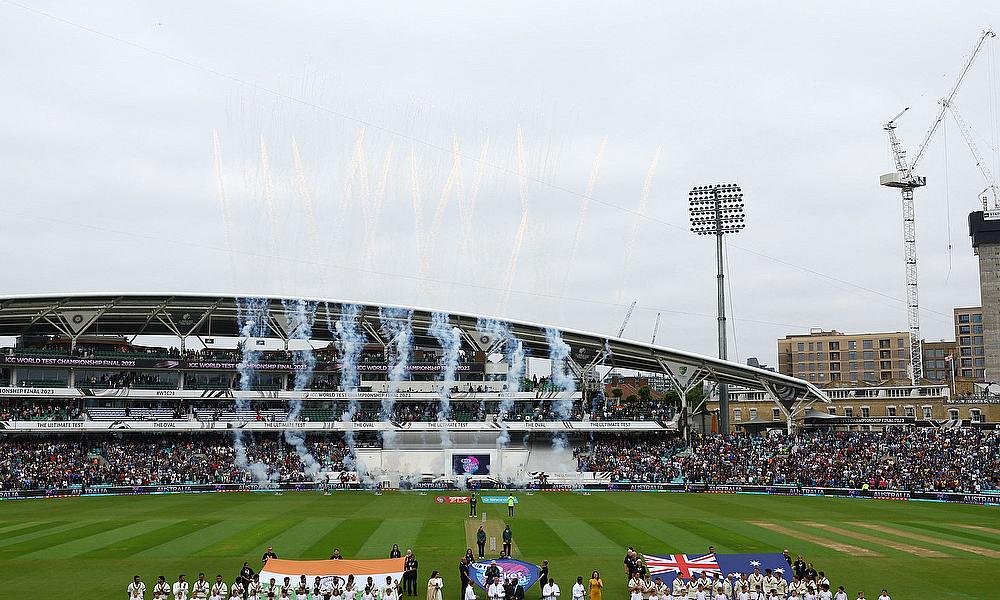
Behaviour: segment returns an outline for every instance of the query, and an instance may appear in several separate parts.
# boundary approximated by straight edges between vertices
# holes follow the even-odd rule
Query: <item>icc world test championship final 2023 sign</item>
[[[490,454],[484,454],[466,455],[464,454],[455,454],[452,456],[453,464],[453,470],[456,475],[488,475],[490,471]]]

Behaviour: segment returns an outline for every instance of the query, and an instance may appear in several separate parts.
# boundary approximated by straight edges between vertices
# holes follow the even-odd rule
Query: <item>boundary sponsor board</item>
[[[481,496],[481,501],[485,504],[501,504],[506,505],[508,501],[508,496],[499,496],[489,495],[487,496]],[[518,499],[515,495],[514,500],[514,504],[519,504]]]
[[[618,483],[614,484],[587,484],[585,491],[612,491],[713,493],[825,496],[866,499],[945,502],[989,506],[1000,506],[1000,494],[980,494],[952,492],[924,492],[901,490],[859,490],[855,489],[787,486],[761,486],[647,483]],[[107,486],[87,488],[58,488],[34,490],[0,490],[0,500],[67,497],[76,496],[175,494],[180,493],[307,491],[363,490],[359,484],[327,484],[320,482],[299,482],[293,483],[249,484],[186,484],[155,486]],[[470,496],[436,496],[435,503],[467,503]],[[529,486],[521,489],[548,491],[575,491],[582,488],[569,488],[562,486]],[[446,487],[435,483],[435,488],[422,485],[415,487],[425,490],[457,490],[454,486]],[[489,504],[486,497],[500,497],[506,504],[506,496],[483,496],[483,502]]]

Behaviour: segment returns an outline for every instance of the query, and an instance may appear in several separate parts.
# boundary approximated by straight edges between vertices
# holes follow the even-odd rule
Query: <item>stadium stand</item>
[[[701,482],[718,484],[773,485],[783,484],[830,487],[937,491],[978,492],[1000,489],[1000,431],[964,427],[946,429],[926,428],[914,429],[896,428],[878,432],[804,432],[796,436],[777,434],[766,436],[708,436],[694,439],[687,448],[677,440],[617,436],[605,437],[577,451],[578,464],[581,471],[607,472],[614,481],[649,482]]]

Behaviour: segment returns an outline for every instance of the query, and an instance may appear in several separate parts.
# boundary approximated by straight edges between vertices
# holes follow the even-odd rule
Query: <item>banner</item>
[[[506,505],[508,501],[508,496],[481,496],[481,502],[484,504],[501,504]],[[514,503],[518,505],[518,500],[516,496],[514,498]]]
[[[99,397],[120,397],[161,399],[165,397],[185,400],[243,398],[251,400],[260,399],[282,399],[295,398],[305,400],[329,399],[348,400],[383,400],[389,398],[400,399],[438,401],[440,395],[436,392],[397,392],[393,394],[386,392],[343,392],[310,390],[298,391],[281,391],[172,389],[161,390],[130,388],[89,388],[84,384],[77,387],[0,387],[0,396],[28,397],[35,396],[70,397],[90,396]],[[451,392],[451,401],[464,400],[498,400],[505,398],[530,401],[554,398],[552,394],[538,394],[531,392]],[[593,422],[594,427],[614,427],[617,422],[613,421]],[[580,392],[575,392],[572,397],[579,400],[582,396]]]
[[[768,568],[777,576],[791,583],[791,568],[781,553],[769,553],[765,554],[717,554],[691,555],[683,554],[661,555],[642,555],[651,576],[661,578],[667,586],[672,586],[673,581],[678,577],[688,581],[694,578],[700,579],[703,573],[710,579],[717,579],[732,573],[752,574],[755,568],[759,568],[763,576]]]
[[[190,433],[205,432],[223,432],[235,429],[246,431],[300,431],[317,432],[370,431],[425,432],[436,431],[497,432],[500,426],[494,422],[408,422],[360,421],[356,422],[330,421],[210,421],[165,419],[157,421],[123,419],[116,420],[88,421],[0,421],[0,429],[9,432],[36,432],[44,430],[86,432],[92,432],[128,430],[137,432],[170,431]],[[489,454],[461,455],[455,454],[455,474],[482,475],[489,474]],[[540,432],[558,432],[570,429],[584,432],[596,430],[584,422],[574,422],[572,427],[567,426],[567,422],[531,423],[542,427],[524,428],[525,423],[513,423],[508,428],[509,432],[533,431]],[[615,422],[621,427],[599,428],[608,431],[621,431],[676,430],[675,423],[668,428],[654,422]],[[475,458],[478,462],[477,470],[467,471],[466,466],[470,468],[474,466],[471,460],[466,464],[459,464],[460,460]]]
[[[230,492],[318,491],[343,490],[365,490],[358,482],[331,485],[321,482],[294,482],[288,483],[198,484],[194,483],[161,485],[129,486],[102,486],[16,490],[0,490],[0,499],[57,498],[79,496],[108,496]],[[925,492],[898,490],[866,490],[835,488],[780,486],[727,486],[739,490],[731,490],[726,493],[841,497],[848,498],[959,503],[986,506],[1000,506],[1000,493]],[[704,492],[706,486],[690,484],[612,484],[591,482],[580,486],[530,484],[521,489],[537,490],[542,492],[605,491]],[[456,485],[422,481],[411,489],[428,490],[457,490]],[[468,502],[468,496],[436,496],[437,503]],[[484,488],[491,485],[488,480],[481,483]]]
[[[190,359],[171,359],[149,358],[142,352],[122,353],[120,357],[108,358],[92,358],[68,356],[33,356],[21,354],[8,354],[0,355],[0,365],[19,366],[57,366],[87,368],[144,368],[198,370],[225,370],[236,371],[241,364],[238,360]],[[265,361],[247,363],[246,367],[257,371],[294,371],[308,368],[302,364],[289,360]],[[410,373],[441,373],[445,367],[437,363],[411,363],[404,368]],[[368,374],[387,373],[390,366],[386,363],[362,363],[357,365],[358,372]],[[456,371],[460,373],[481,373],[485,371],[485,363],[465,363],[457,366]],[[317,361],[312,369],[317,372],[335,372],[341,370],[341,364],[333,362]]]
[[[259,573],[259,579],[263,586],[267,586],[272,577],[280,587],[284,577],[289,577],[293,585],[297,584],[301,575],[305,575],[310,587],[318,575],[322,584],[332,584],[338,579],[342,583],[352,574],[360,589],[364,588],[367,577],[371,576],[378,589],[384,588],[387,576],[399,581],[404,570],[404,559],[344,560],[288,560],[275,558],[268,560]]]
[[[502,579],[513,578],[526,590],[539,579],[540,573],[537,565],[523,561],[505,558],[487,562],[476,562],[469,566],[470,577],[475,585],[484,590],[486,586],[486,572],[493,564],[498,568]]]
[[[463,503],[467,504],[470,503],[470,496],[437,496],[435,501],[439,504],[444,504]]]

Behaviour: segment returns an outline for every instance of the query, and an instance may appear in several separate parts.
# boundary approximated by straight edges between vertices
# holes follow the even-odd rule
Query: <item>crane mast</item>
[[[909,368],[911,383],[916,384],[923,378],[920,327],[918,279],[915,226],[914,189],[926,186],[926,177],[915,175],[914,170],[924,154],[975,59],[986,40],[996,36],[992,31],[987,30],[982,32],[973,51],[961,70],[954,84],[946,97],[940,101],[941,108],[925,136],[911,163],[907,164],[906,153],[895,131],[897,121],[909,108],[903,110],[883,126],[888,135],[896,171],[880,176],[880,185],[901,189],[902,209],[907,322],[909,331]]]
[[[637,303],[637,301],[633,301],[629,307],[617,335],[618,339],[622,337],[627,326],[630,320]]]

